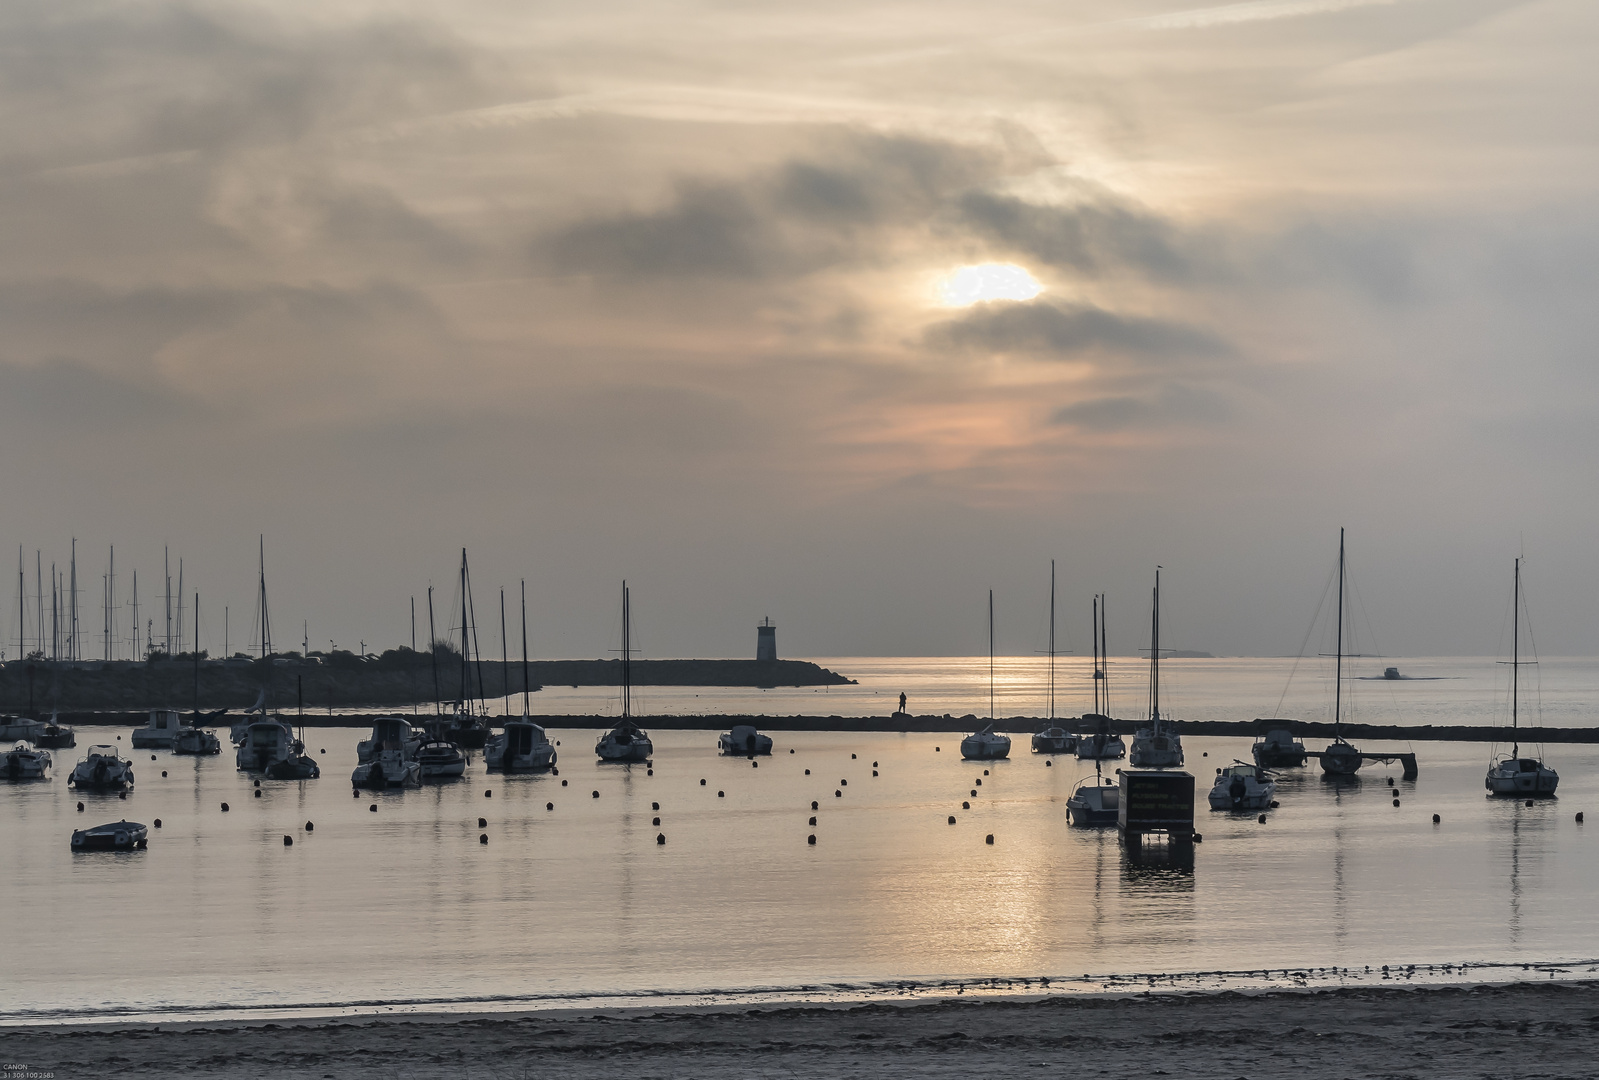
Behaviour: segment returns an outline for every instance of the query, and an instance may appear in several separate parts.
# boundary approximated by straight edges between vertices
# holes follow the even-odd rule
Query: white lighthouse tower
[[[774,661],[778,660],[775,639],[775,627],[768,617],[758,627],[758,635],[756,661]]]

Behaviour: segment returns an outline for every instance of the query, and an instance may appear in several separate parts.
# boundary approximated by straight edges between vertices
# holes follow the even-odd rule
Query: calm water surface
[[[1599,746],[1549,746],[1547,758],[1561,773],[1560,799],[1529,806],[1484,798],[1485,745],[1417,743],[1419,779],[1373,764],[1358,783],[1334,786],[1309,769],[1286,772],[1268,820],[1199,811],[1204,838],[1190,868],[1128,862],[1113,832],[1069,829],[1063,803],[1087,768],[1067,757],[1048,767],[1018,739],[1013,761],[962,763],[953,736],[777,733],[777,754],[758,763],[717,757],[714,731],[656,732],[655,771],[595,763],[592,732],[560,729],[560,776],[490,777],[475,759],[464,782],[354,799],[346,782],[363,729],[311,730],[325,770],[319,782],[262,784],[260,799],[231,760],[136,753],[137,791],[126,800],[69,790],[64,778],[83,748],[58,752],[56,780],[0,787],[0,904],[12,914],[0,988],[0,1018],[331,1011],[351,1004],[473,1008],[762,989],[775,997],[886,992],[883,984],[1030,979],[1098,989],[1111,974],[1351,968],[1353,980],[1384,964],[1576,962],[1599,956],[1599,839],[1573,813],[1599,810]],[[840,715],[868,712],[860,702],[907,687],[919,711],[976,712],[986,697],[984,661],[827,661],[863,683],[827,695]],[[1287,661],[1178,661],[1169,696],[1180,718],[1265,715],[1275,707]],[[1410,661],[1449,680],[1360,687],[1373,704],[1399,699],[1401,723],[1495,721],[1492,661]],[[1544,722],[1587,723],[1599,665],[1573,660],[1542,667]],[[144,853],[71,855],[70,831],[120,817],[163,824]],[[651,692],[646,707],[709,700],[708,708],[794,713],[813,691],[728,692],[695,699],[693,691]],[[1184,741],[1202,795],[1216,766],[1247,755],[1248,740],[1192,737]],[[1136,708],[1138,683],[1128,676],[1122,700]]]

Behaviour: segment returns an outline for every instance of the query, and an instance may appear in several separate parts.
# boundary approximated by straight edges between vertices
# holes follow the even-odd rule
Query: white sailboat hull
[[[1076,757],[1081,760],[1114,760],[1123,758],[1126,753],[1126,746],[1120,735],[1096,735],[1082,736],[1076,745]]]
[[[1559,781],[1558,774],[1553,770],[1532,759],[1508,759],[1497,764],[1486,774],[1485,785],[1490,793],[1497,796],[1532,797],[1554,795]]]
[[[1180,737],[1164,733],[1156,735],[1144,730],[1134,736],[1129,757],[1130,764],[1138,768],[1169,768],[1180,767],[1184,760]]]

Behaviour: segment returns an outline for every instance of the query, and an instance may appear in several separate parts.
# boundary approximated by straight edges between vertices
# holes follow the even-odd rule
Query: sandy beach
[[[1313,992],[1159,994],[849,1006],[543,1012],[534,1014],[297,1022],[9,1029],[0,1034],[0,1063],[11,1077],[21,1068],[58,1079],[110,1076],[370,1078],[438,1077],[481,1080],[533,1077],[952,1077],[1037,1076],[1064,1069],[1097,1077],[1183,1076],[1200,1078],[1277,1077],[1591,1077],[1599,1074],[1599,982],[1557,982],[1500,986],[1334,990]]]

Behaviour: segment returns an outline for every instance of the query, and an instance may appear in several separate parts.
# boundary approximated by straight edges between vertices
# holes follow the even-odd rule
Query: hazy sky
[[[526,576],[535,655],[597,655],[618,644],[620,581],[632,582],[638,635],[648,655],[752,655],[759,617],[773,616],[784,655],[981,652],[989,587],[995,589],[1002,651],[1042,649],[1049,559],[1058,559],[1064,644],[1085,650],[1090,593],[1109,593],[1114,652],[1142,645],[1154,564],[1166,566],[1164,644],[1228,654],[1296,651],[1347,527],[1371,647],[1392,654],[1494,654],[1504,642],[1512,557],[1523,552],[1539,650],[1570,655],[1598,650],[1599,286],[1599,8],[1589,0],[1268,0],[1192,9],[1171,0],[939,3],[193,3],[12,0],[0,15],[0,539],[62,564],[76,535],[91,655],[99,655],[100,576],[116,543],[121,602],[134,566],[147,605],[167,542],[200,592],[208,647],[219,648],[224,603],[237,641],[248,634],[258,533],[264,533],[277,638],[391,645],[409,640],[408,599],[436,583],[447,606],[461,546],[471,549],[479,619]],[[1019,265],[1043,288],[1034,299],[946,305],[938,283],[962,265]]]

